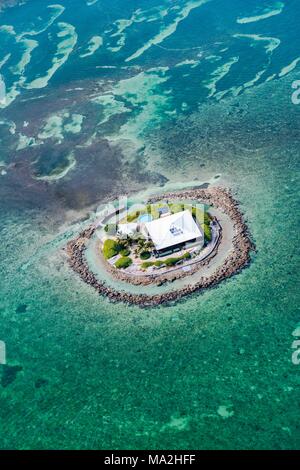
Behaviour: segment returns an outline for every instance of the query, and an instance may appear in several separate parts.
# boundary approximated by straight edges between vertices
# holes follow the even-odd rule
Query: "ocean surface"
[[[296,0],[60,0],[56,3],[49,0],[0,1],[0,340],[6,344],[6,364],[0,366],[0,449],[300,449],[300,366],[292,362],[292,345],[300,331],[299,296],[299,192],[300,107],[298,89],[300,85],[300,2]],[[162,191],[205,183],[230,187],[239,202],[257,248],[249,268],[214,289],[166,306],[149,309],[111,303],[87,286],[69,268],[61,248],[92,219],[99,204],[123,194],[132,195],[155,190]]]

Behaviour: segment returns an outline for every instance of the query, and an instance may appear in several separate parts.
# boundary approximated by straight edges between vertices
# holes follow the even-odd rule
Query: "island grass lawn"
[[[124,248],[117,240],[111,239],[106,239],[103,244],[102,252],[105,259],[107,259],[107,260],[119,254],[122,249]]]

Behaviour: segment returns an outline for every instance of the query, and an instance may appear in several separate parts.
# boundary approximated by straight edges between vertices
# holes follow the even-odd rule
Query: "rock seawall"
[[[234,231],[234,236],[232,241],[233,247],[228,254],[221,266],[217,267],[215,271],[208,277],[201,277],[198,282],[186,286],[180,289],[153,295],[128,293],[128,292],[115,290],[103,282],[99,281],[96,277],[90,270],[84,255],[86,244],[90,238],[95,234],[96,227],[92,226],[80,233],[78,237],[68,243],[66,249],[69,259],[69,263],[73,270],[78,273],[82,280],[93,287],[101,294],[108,297],[111,301],[120,301],[145,307],[158,305],[164,303],[174,301],[194,292],[214,287],[223,280],[232,276],[250,263],[250,254],[255,248],[250,238],[248,230],[236,201],[229,190],[220,187],[216,188],[190,190],[179,192],[172,192],[150,198],[148,203],[152,203],[162,199],[193,199],[206,204],[211,205],[219,209],[228,215],[232,222]],[[149,284],[163,284],[162,280],[155,279],[151,282],[150,278]],[[194,268],[188,275],[194,272]],[[113,275],[117,277],[114,270]],[[188,274],[184,272],[184,277]],[[178,275],[178,277],[183,277],[183,275]]]

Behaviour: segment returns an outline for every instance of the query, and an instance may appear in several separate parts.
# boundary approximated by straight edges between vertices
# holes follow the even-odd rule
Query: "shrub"
[[[145,250],[143,251],[147,251],[150,250],[154,248],[154,245],[152,241],[150,240],[149,240],[145,242],[144,246]]]
[[[142,260],[146,260],[150,258],[151,257],[151,253],[148,251],[143,251],[142,253],[141,251],[140,257]]]
[[[141,266],[142,269],[147,269],[152,266],[153,266],[154,263],[152,262],[146,261],[142,263]]]
[[[125,257],[129,256],[131,252],[130,251],[128,248],[123,248],[123,249],[119,251],[121,252],[119,252],[121,256]]]
[[[138,218],[140,215],[140,211],[137,211],[130,214],[127,214],[127,221],[128,223],[135,222]]]
[[[156,262],[146,261],[141,264],[142,269],[146,269],[152,266],[160,267],[164,265],[168,266],[169,267],[175,266],[178,262],[191,258],[191,253],[187,252],[182,255],[183,256],[177,257],[167,258],[165,261],[159,260],[154,261]]]
[[[192,207],[192,214],[193,216],[200,225],[201,225],[206,222],[205,221],[206,213],[200,209],[198,208]]]
[[[149,261],[146,261],[141,264],[142,269],[148,269],[148,268],[153,266],[158,267],[160,267],[164,265],[166,263],[160,260],[157,260],[153,262]]]
[[[211,241],[212,237],[211,229],[210,225],[204,224],[203,228],[202,226],[204,232],[205,240],[210,241]]]
[[[204,233],[205,240],[210,242],[212,237],[211,232],[211,226],[210,228],[211,217],[209,213],[208,212],[204,212],[198,208],[192,207],[192,214],[196,220],[196,221],[201,227]]]
[[[146,213],[150,214],[151,215],[153,219],[158,219],[160,215],[158,211],[158,205],[156,204],[148,204],[146,209]]]
[[[156,267],[162,267],[160,266],[164,265],[164,262],[160,260],[158,260],[153,263]]]
[[[181,259],[179,258],[167,258],[165,261],[166,266],[170,267],[176,265],[176,263]]]
[[[174,266],[181,261],[186,260],[191,258],[191,256],[189,252],[187,252],[182,255],[183,256],[178,257],[174,257],[168,258],[164,261],[164,264],[166,264],[166,266],[170,267]]]
[[[110,239],[106,239],[103,246],[103,254],[105,258],[105,259],[109,259],[118,254],[120,249],[120,245],[114,240]]]
[[[129,257],[123,256],[116,261],[115,266],[119,269],[125,269],[129,267],[132,263],[132,259]]]

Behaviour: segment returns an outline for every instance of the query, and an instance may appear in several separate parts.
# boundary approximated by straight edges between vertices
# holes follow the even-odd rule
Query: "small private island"
[[[99,216],[96,223],[84,230],[76,239],[69,242],[66,249],[70,265],[87,284],[91,285],[100,293],[111,299],[144,306],[152,306],[176,300],[188,294],[215,286],[224,279],[230,277],[249,264],[251,252],[254,248],[242,215],[234,198],[229,190],[219,187],[196,189],[153,196],[142,204],[119,204],[105,209]]]

